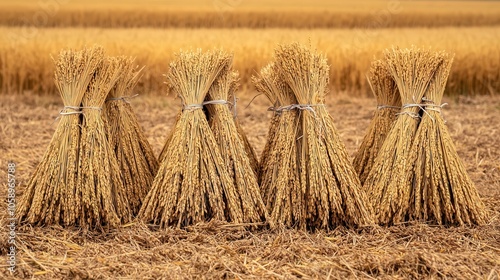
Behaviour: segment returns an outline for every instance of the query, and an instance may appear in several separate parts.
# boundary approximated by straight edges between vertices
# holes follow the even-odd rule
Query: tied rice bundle
[[[55,83],[64,103],[64,107],[60,114],[58,126],[42,159],[28,183],[16,213],[21,221],[39,225],[48,225],[57,224],[65,226],[76,225],[86,225],[80,210],[77,206],[85,203],[77,184],[81,129],[81,104],[83,96],[96,70],[102,62],[104,57],[104,51],[102,47],[92,47],[80,51],[68,50],[61,51],[55,61]]]
[[[303,221],[306,215],[303,201],[304,197],[300,184],[297,161],[297,155],[296,135],[298,127],[298,110],[286,109],[297,102],[293,93],[279,75],[275,65],[272,63],[261,70],[259,77],[254,77],[253,79],[257,89],[261,92],[265,94],[274,105],[270,110],[274,111],[274,115],[271,121],[271,125],[269,130],[267,143],[262,156],[260,172],[261,180],[261,191],[266,208],[269,213],[269,222],[272,227],[284,225],[283,226],[291,227],[297,225],[301,227],[305,227]]]
[[[376,215],[377,222],[386,225],[407,221],[410,197],[410,190],[405,182],[406,178],[405,173],[411,163],[409,159],[410,150],[420,119],[418,102],[422,99],[436,70],[444,61],[438,53],[413,47],[409,49],[394,48],[384,52],[385,60],[401,96],[402,109],[388,134],[366,179],[364,186],[368,192]]]
[[[222,152],[222,156],[230,177],[233,178],[235,184],[233,187],[238,196],[238,205],[229,205],[228,207],[243,209],[243,220],[246,222],[260,222],[265,220],[266,212],[260,193],[258,181],[253,167],[245,148],[245,143],[236,125],[233,114],[230,110],[228,98],[229,94],[234,95],[238,74],[228,68],[223,70],[210,89],[205,102],[208,113],[209,122],[219,147]]]
[[[282,78],[292,91],[297,101],[297,105],[292,105],[291,109],[298,112],[298,125],[292,140],[297,164],[294,171],[300,182],[300,193],[292,194],[303,198],[292,208],[299,208],[304,215],[294,221],[300,227],[330,229],[340,225],[355,226],[361,226],[368,225],[373,223],[371,208],[365,193],[362,191],[359,179],[348,157],[347,152],[333,123],[333,119],[326,109],[324,100],[328,85],[329,67],[325,57],[299,44],[295,43],[278,47],[276,54],[276,65]]]
[[[273,106],[272,108],[277,108],[283,105],[291,105],[289,104],[280,104],[279,101],[283,102],[283,100],[278,100],[279,95],[287,89],[285,88],[279,88],[285,85],[277,76],[274,70],[274,64],[272,63],[261,69],[259,76],[252,76],[252,81],[258,92],[265,95],[270,101]],[[281,112],[271,110],[273,113],[270,123],[267,135],[267,139],[259,162],[258,171],[259,182],[262,184],[262,178],[264,177],[265,171],[269,166],[268,161],[275,141],[276,131],[278,127],[281,115]]]
[[[121,222],[129,222],[132,214],[118,163],[115,155],[106,134],[106,130],[102,114],[102,107],[110,91],[116,83],[122,71],[121,66],[115,58],[107,58],[97,70],[82,100],[82,112],[83,118],[81,131],[81,139],[77,186],[77,196],[82,198],[75,205],[80,217],[80,224],[95,227],[102,225],[116,226]]]
[[[372,63],[368,80],[371,87],[372,91],[376,98],[378,106],[373,116],[369,127],[355,156],[353,163],[359,177],[362,185],[369,173],[381,147],[395,120],[398,112],[401,110],[401,103],[400,96],[395,83],[385,63],[381,60],[377,60]]]
[[[422,101],[421,120],[410,153],[410,162],[414,163],[406,173],[405,188],[411,189],[409,213],[408,220],[417,220],[446,225],[460,225],[485,224],[487,215],[484,206],[472,181],[469,177],[463,164],[459,157],[441,114],[441,102],[453,60],[452,56],[446,53],[441,53],[443,62],[436,72]]]
[[[131,95],[134,88],[141,76],[142,68],[138,69],[134,64],[134,59],[129,57],[118,57],[117,59],[122,68],[122,72],[116,84],[111,90],[105,104],[105,119],[107,122],[107,135],[112,148],[116,156],[123,178],[125,188],[133,215],[137,214],[144,198],[149,190],[158,169],[158,164],[151,147],[140,126],[136,116],[127,98],[135,97]]]
[[[170,138],[159,167],[158,173],[139,213],[140,218],[160,225],[160,227],[171,226],[183,227],[200,222],[214,219],[240,223],[245,222],[244,211],[240,205],[233,178],[229,176],[228,172],[217,143],[206,118],[203,108],[203,102],[212,84],[221,73],[231,62],[231,57],[222,51],[203,52],[200,50],[191,52],[180,52],[177,57],[170,65],[170,71],[167,75],[167,80],[184,104],[183,110],[180,114]]]

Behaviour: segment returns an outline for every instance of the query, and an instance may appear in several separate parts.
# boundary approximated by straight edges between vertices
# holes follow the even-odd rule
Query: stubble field
[[[340,227],[330,232],[321,231],[310,233],[294,230],[271,231],[265,228],[249,231],[241,226],[214,222],[195,226],[182,230],[175,229],[159,230],[151,225],[132,223],[104,234],[85,232],[73,228],[65,229],[59,227],[35,228],[25,225],[18,229],[18,278],[61,279],[73,278],[78,279],[179,279],[203,277],[208,279],[261,278],[287,279],[292,278],[320,278],[341,279],[350,278],[413,279],[430,278],[498,279],[500,270],[500,145],[498,124],[500,120],[500,97],[471,97],[444,98],[449,104],[444,113],[457,148],[490,213],[489,224],[478,227],[437,227],[419,223],[404,224],[391,227],[372,227],[354,230]],[[58,97],[42,97],[30,95],[1,95],[0,100],[2,166],[6,166],[6,160],[13,160],[17,165],[16,174],[19,185],[17,195],[23,195],[23,186],[39,162],[56,126],[54,119],[62,105]],[[354,98],[346,94],[330,93],[326,103],[350,155],[356,151],[367,127],[376,104],[373,98]],[[179,109],[179,102],[172,96],[141,96],[132,100],[133,106],[151,144],[158,155]],[[270,114],[266,109],[270,105],[263,95],[258,97],[248,106],[256,91],[239,92],[239,118],[255,149],[260,154],[264,146]],[[1,267],[5,267],[7,230],[2,224],[0,241]],[[6,220],[5,204],[1,204],[2,221]],[[11,276],[2,268],[0,278]],[[6,168],[1,168],[0,176],[6,177]],[[5,197],[6,189],[2,187],[0,195]]]

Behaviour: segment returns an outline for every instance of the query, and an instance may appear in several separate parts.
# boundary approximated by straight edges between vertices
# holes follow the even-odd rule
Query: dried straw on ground
[[[293,91],[298,103],[295,110],[299,110],[299,126],[295,136],[297,148],[297,168],[293,171],[299,174],[301,193],[285,193],[285,195],[298,196],[303,196],[303,202],[291,206],[299,209],[306,215],[296,221],[300,227],[332,229],[339,225],[358,226],[373,224],[371,208],[365,193],[362,189],[359,179],[333,123],[333,119],[326,109],[324,98],[327,91],[329,72],[329,68],[326,57],[311,50],[297,43],[279,46],[276,52],[276,64],[285,81]],[[276,200],[282,199],[282,195],[277,195]]]
[[[440,54],[429,50],[424,50],[413,47],[409,49],[393,48],[384,52],[386,62],[399,90],[403,107],[381,148],[364,185],[372,202],[376,215],[376,220],[381,224],[396,224],[407,220],[410,200],[410,190],[405,182],[405,171],[411,163],[408,159],[411,146],[420,120],[419,107],[414,104],[420,102],[437,68],[444,62]]]
[[[158,167],[158,162],[146,137],[138,122],[137,118],[128,99],[133,97],[133,90],[140,78],[142,68],[138,69],[134,63],[134,59],[130,57],[118,57],[117,59],[122,68],[122,72],[115,86],[110,92],[105,104],[105,116],[108,139],[115,154],[122,174],[125,189],[133,215],[137,214],[144,198],[149,190],[156,174]]]
[[[463,164],[458,155],[441,114],[441,102],[451,67],[453,59],[448,53],[442,53],[444,62],[437,70],[423,99],[423,108],[422,117],[411,149],[410,162],[414,163],[406,173],[405,188],[411,189],[409,213],[409,220],[416,220],[447,225],[482,224],[486,223],[486,212],[483,204],[473,183],[469,177]]]
[[[162,227],[171,225],[179,227],[213,219],[240,223],[245,222],[245,210],[241,205],[233,178],[229,175],[217,143],[206,118],[202,105],[210,87],[222,70],[228,67],[232,57],[222,51],[203,52],[199,50],[192,52],[180,52],[170,66],[170,71],[167,76],[168,82],[181,99],[184,107],[170,140],[151,189],[145,199],[139,214],[140,219],[158,224]]]
[[[94,47],[78,51],[66,50],[60,52],[55,63],[55,82],[65,106],[60,113],[59,123],[51,141],[42,159],[30,180],[19,204],[18,215],[21,220],[34,224],[41,225],[59,224],[64,225],[76,225],[85,223],[77,206],[85,203],[86,199],[81,196],[80,190],[77,186],[78,163],[79,161],[81,113],[80,108],[83,96],[97,68],[102,62],[105,53],[101,47]]]
[[[228,98],[231,91],[235,90],[238,75],[229,68],[225,68],[210,88],[206,99],[209,122],[219,147],[226,167],[230,177],[234,180],[239,206],[243,211],[243,220],[246,222],[263,222],[266,218],[266,210],[262,199],[256,174],[245,148],[245,144],[236,126],[233,114],[230,110]]]
[[[82,100],[82,111],[83,117],[77,187],[77,195],[82,198],[75,206],[79,216],[81,226],[98,227],[102,225],[116,226],[121,222],[128,222],[131,218],[131,211],[128,199],[129,195],[126,191],[116,156],[106,134],[106,129],[103,118],[102,108],[109,93],[116,83],[122,71],[122,65],[115,58],[107,58],[96,72]]]
[[[265,150],[264,150],[261,162],[261,191],[264,202],[269,213],[269,221],[272,226],[279,226],[283,225],[287,227],[298,226],[305,229],[306,212],[303,192],[301,190],[297,159],[297,152],[296,138],[298,126],[298,111],[291,109],[282,109],[298,103],[290,89],[278,75],[277,70],[273,63],[261,69],[259,77],[254,77],[254,81],[257,88],[260,92],[264,93],[274,105],[275,116],[272,119]]]
[[[401,101],[399,92],[397,90],[397,86],[385,64],[382,60],[377,60],[372,63],[368,80],[371,87],[372,91],[376,98],[378,106],[372,118],[370,125],[354,158],[353,164],[360,179],[362,186],[369,173],[380,149],[396,118],[397,114],[401,109]]]

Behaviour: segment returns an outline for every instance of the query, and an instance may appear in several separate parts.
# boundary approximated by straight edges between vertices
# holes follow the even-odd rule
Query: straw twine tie
[[[54,121],[54,122],[61,118],[61,116],[65,116],[79,114],[84,114],[83,109],[92,109],[101,111],[102,109],[102,107],[83,106],[84,107],[72,106],[64,106],[63,109],[60,110],[59,115]]]
[[[228,100],[209,100],[211,101],[206,101],[200,104],[192,104],[184,105],[183,109],[184,111],[186,110],[190,111],[198,109],[202,109],[205,105],[224,105],[231,104],[233,103],[226,101]]]

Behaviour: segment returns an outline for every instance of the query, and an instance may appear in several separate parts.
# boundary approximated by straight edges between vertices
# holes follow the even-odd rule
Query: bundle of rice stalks
[[[380,150],[371,170],[366,179],[364,185],[367,190],[376,214],[376,220],[381,224],[392,224],[407,221],[410,197],[410,190],[405,182],[405,171],[409,165],[409,153],[420,119],[418,104],[426,91],[435,72],[444,61],[438,53],[413,47],[409,49],[394,48],[384,52],[385,59],[392,76],[396,83],[401,97],[402,109],[387,136]]]
[[[452,56],[442,53],[444,61],[436,72],[423,99],[422,117],[411,149],[410,162],[414,163],[406,173],[405,188],[410,190],[409,220],[417,220],[447,225],[484,224],[486,220],[486,213],[482,202],[473,183],[469,177],[463,164],[458,155],[441,114],[441,102],[453,60]]]
[[[243,129],[240,124],[236,111],[236,100],[235,93],[238,86],[239,86],[237,82],[238,78],[238,72],[232,72],[234,76],[235,82],[230,84],[230,87],[227,100],[231,111],[233,111],[234,120],[238,133],[241,138],[243,142],[246,153],[250,161],[252,168],[256,174],[258,174],[259,164],[255,151],[251,145]],[[159,161],[162,162],[164,158],[168,145],[172,137],[174,130],[171,130],[163,147],[159,157]],[[177,123],[179,119],[182,112],[180,112],[177,116],[175,123]]]
[[[371,87],[372,91],[376,98],[378,106],[372,118],[370,125],[354,158],[353,164],[360,179],[362,186],[371,169],[377,155],[392,125],[396,118],[397,114],[401,109],[401,104],[400,95],[398,91],[395,82],[385,64],[382,60],[377,60],[372,63],[368,80]]]
[[[268,135],[268,139],[262,156],[260,169],[261,193],[269,215],[269,223],[273,226],[279,226],[283,225],[288,227],[297,226],[305,229],[306,210],[304,206],[304,195],[301,189],[298,170],[296,137],[298,126],[298,110],[293,109],[292,105],[297,104],[297,100],[289,88],[279,76],[275,64],[270,64],[262,69],[259,77],[253,77],[256,88],[267,96],[274,105],[271,109],[274,113]]]
[[[77,182],[80,144],[81,104],[83,96],[96,70],[102,62],[104,55],[104,50],[99,46],[78,51],[66,50],[60,52],[55,63],[55,82],[64,103],[64,108],[60,111],[59,123],[50,143],[41,161],[30,180],[20,201],[17,214],[20,219],[33,224],[42,225],[58,224],[63,225],[76,225],[84,223],[80,210],[77,206],[84,203]]]
[[[107,131],[108,139],[115,154],[119,165],[124,182],[125,189],[133,215],[137,214],[144,198],[148,192],[150,188],[157,170],[158,164],[151,147],[144,134],[139,124],[136,116],[127,98],[132,97],[132,92],[140,77],[142,68],[138,69],[134,64],[134,59],[127,57],[117,57],[122,72],[115,86],[110,92],[105,104],[105,115],[107,123]]]
[[[222,70],[228,67],[231,62],[231,56],[221,51],[213,51],[204,53],[200,50],[192,52],[180,52],[170,66],[170,71],[167,76],[168,82],[181,99],[184,107],[175,127],[151,189],[145,199],[139,214],[141,219],[158,224],[162,227],[173,225],[179,227],[213,219],[230,221],[238,223],[245,222],[245,210],[241,205],[233,178],[229,175],[217,143],[202,109],[204,100],[210,87]]]
[[[300,208],[306,215],[297,221],[302,227],[331,229],[339,225],[358,226],[368,225],[373,223],[371,208],[366,195],[363,191],[358,177],[333,123],[333,119],[326,109],[324,99],[328,87],[329,67],[325,57],[297,43],[281,46],[276,50],[276,65],[284,79],[293,92],[298,102],[295,107],[299,113],[299,127],[294,137],[297,147],[297,169],[293,171],[299,175],[301,193],[293,195],[303,195],[303,203],[292,206]],[[279,194],[275,199],[280,200]]]
[[[235,90],[238,74],[227,67],[219,76],[210,89],[207,96],[206,107],[208,111],[209,122],[220,150],[223,151],[222,156],[230,177],[234,180],[239,206],[243,211],[243,220],[246,222],[260,222],[266,219],[266,210],[260,194],[259,184],[251,162],[247,154],[244,141],[236,126],[232,112],[230,111],[228,98],[231,91]]]
[[[83,116],[78,175],[77,186],[77,196],[81,197],[75,206],[80,218],[80,224],[92,227],[103,225],[115,226],[121,222],[128,222],[131,218],[131,212],[128,200],[129,195],[126,191],[123,182],[120,169],[113,148],[108,140],[102,114],[102,107],[107,96],[118,80],[122,71],[122,65],[115,58],[107,58],[97,70],[82,100],[82,112]]]

